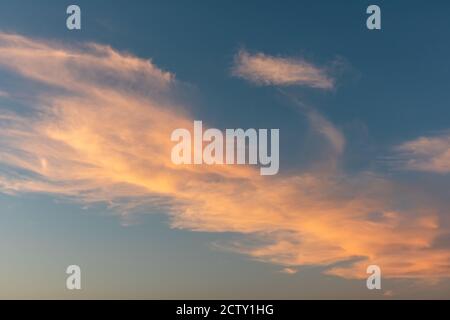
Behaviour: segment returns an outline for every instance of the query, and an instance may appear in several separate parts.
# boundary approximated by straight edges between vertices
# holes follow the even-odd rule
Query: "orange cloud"
[[[275,57],[263,54],[264,53],[251,54],[242,49],[235,57],[234,65],[232,71],[232,75],[242,78],[259,85],[280,85],[284,86],[291,85],[298,85],[324,89],[330,89],[334,87],[334,81],[321,69],[303,60],[288,58]]]
[[[325,266],[327,273],[350,278],[366,277],[365,266],[378,263],[385,277],[449,277],[450,250],[432,246],[435,239],[445,232],[440,224],[438,208],[416,202],[405,208],[399,204],[404,193],[413,194],[417,192],[371,173],[347,175],[337,169],[325,172],[308,171],[263,178],[255,166],[175,166],[170,159],[172,144],[169,137],[175,128],[191,128],[193,120],[186,108],[173,97],[178,85],[174,75],[160,70],[152,63],[97,44],[70,47],[15,35],[0,33],[0,66],[23,77],[21,89],[30,81],[48,85],[28,98],[11,91],[7,97],[32,105],[28,113],[15,113],[2,107],[0,115],[0,165],[0,189],[15,194],[26,192],[50,193],[59,196],[68,196],[86,203],[104,202],[125,214],[139,207],[163,210],[170,215],[172,227],[204,232],[234,232],[243,235],[244,239],[221,245],[259,260],[280,265],[290,274],[303,265]],[[311,120],[311,125],[328,139],[332,148],[331,157],[339,157],[344,150],[345,140],[341,132],[317,113]],[[338,264],[349,260],[357,262]]]

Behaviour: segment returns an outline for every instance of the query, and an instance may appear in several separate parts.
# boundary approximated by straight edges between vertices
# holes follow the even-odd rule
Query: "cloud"
[[[108,203],[112,212],[120,212],[125,218],[134,211],[163,212],[170,216],[172,227],[201,232],[230,232],[241,235],[241,239],[233,239],[219,246],[265,262],[277,264],[292,271],[303,265],[322,266],[327,273],[348,278],[363,278],[368,264],[379,264],[385,277],[410,277],[415,278],[446,277],[450,276],[450,251],[433,245],[440,235],[449,233],[440,222],[441,209],[431,201],[422,201],[429,196],[408,185],[404,186],[371,173],[346,174],[337,168],[326,172],[311,170],[270,177],[261,177],[257,168],[250,166],[175,166],[170,159],[172,144],[169,137],[175,128],[192,128],[193,120],[185,104],[177,100],[179,85],[173,74],[162,70],[149,61],[116,51],[109,47],[95,44],[69,46],[0,32],[0,68],[22,78],[15,88],[9,88],[10,98],[28,106],[27,110],[15,110],[0,104],[0,189],[16,196],[26,192],[51,194],[56,197],[69,197],[86,205],[96,202]],[[345,140],[341,132],[322,116],[314,114],[310,116],[311,127],[326,138],[331,148],[330,157],[338,158],[344,150]],[[375,211],[378,219],[372,219]]]
[[[314,145],[319,148],[325,159],[321,159],[315,162],[320,164],[321,170],[336,170],[338,167],[345,149],[346,143],[346,138],[339,128],[316,109],[304,103],[294,96],[282,91],[279,91],[288,99],[290,107],[295,111],[306,118],[310,130],[309,135],[314,138]]]
[[[287,268],[283,268],[281,271],[281,273],[284,273],[292,275],[292,274],[296,274],[298,271],[297,269],[293,268],[285,267]]]
[[[240,50],[235,57],[234,65],[232,71],[233,75],[247,80],[258,85],[290,86],[295,85],[324,89],[330,89],[334,87],[334,80],[328,76],[325,71],[303,60],[291,58],[285,58],[269,56],[262,53],[251,54],[244,50]]]
[[[337,155],[341,155],[344,151],[345,145],[346,143],[345,138],[341,131],[336,128],[330,121],[316,111],[312,109],[310,109],[307,114],[309,121],[313,128],[327,140],[332,148],[333,152]]]
[[[411,141],[406,142],[396,147],[396,151],[398,152],[396,159],[400,160],[402,168],[407,170],[431,172],[442,174],[446,174],[450,173],[450,133],[432,137],[421,137]]]

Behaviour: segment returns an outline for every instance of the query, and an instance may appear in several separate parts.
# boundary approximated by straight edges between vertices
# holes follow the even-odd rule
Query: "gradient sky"
[[[440,0],[431,5],[421,1],[266,1],[194,1],[75,1],[82,9],[82,31],[68,31],[65,26],[67,1],[0,1],[0,298],[164,298],[333,299],[450,298],[450,120],[449,3]],[[280,128],[280,174],[262,178],[257,168],[248,166],[176,167],[170,161],[172,129],[191,126],[194,118],[213,128]],[[82,291],[76,292],[65,290],[65,268],[73,263],[82,267]],[[376,2],[382,9],[382,31],[367,31],[365,9]],[[382,267],[382,290],[367,291],[365,268],[371,264]]]

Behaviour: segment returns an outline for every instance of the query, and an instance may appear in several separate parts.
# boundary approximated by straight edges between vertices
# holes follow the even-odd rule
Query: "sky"
[[[449,4],[445,1],[347,1],[202,1],[75,1],[81,9],[82,30],[66,29],[68,1],[1,0],[0,5],[0,241],[0,298],[9,299],[430,299],[450,299],[450,91]],[[192,128],[193,120],[201,120],[207,128],[276,128],[280,130],[280,169],[277,175],[262,177],[253,165],[176,165],[171,162],[171,132],[178,128]],[[82,290],[66,290],[66,269],[68,265],[80,265],[82,272]],[[366,8],[373,3],[381,7],[382,30],[368,30]],[[367,290],[367,266],[379,265],[382,275],[382,290]]]

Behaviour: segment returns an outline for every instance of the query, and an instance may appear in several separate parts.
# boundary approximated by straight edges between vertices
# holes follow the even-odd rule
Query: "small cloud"
[[[432,172],[442,174],[450,173],[450,133],[437,136],[431,137],[421,137],[411,141],[406,142],[397,147],[396,150],[398,153],[397,157],[405,170]]]
[[[293,274],[295,274],[299,271],[296,268],[288,267],[284,268],[279,272],[292,275]]]
[[[251,54],[242,49],[235,57],[234,65],[232,71],[233,75],[247,80],[258,85],[290,86],[295,85],[324,89],[330,89],[334,87],[334,81],[321,69],[312,64],[300,59],[276,57],[271,56],[261,53]]]

